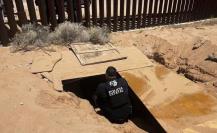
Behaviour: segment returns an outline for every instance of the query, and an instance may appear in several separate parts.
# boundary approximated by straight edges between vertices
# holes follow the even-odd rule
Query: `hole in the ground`
[[[133,111],[133,115],[131,119],[130,120],[139,128],[148,132],[159,132],[157,133],[166,132],[144,105],[142,102],[136,95],[132,90],[131,87],[129,91],[131,102],[132,100]],[[87,99],[94,108],[94,103],[92,99],[92,95],[93,95],[99,83],[106,81],[105,76],[106,75],[96,75],[98,76],[94,76],[76,79],[69,80],[65,80],[63,81],[63,85],[64,91],[68,91],[72,92],[79,97],[83,99]]]

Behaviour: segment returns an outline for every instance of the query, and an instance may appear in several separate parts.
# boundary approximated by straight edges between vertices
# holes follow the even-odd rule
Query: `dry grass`
[[[12,46],[12,50],[13,52],[20,51],[28,51],[42,48],[48,46],[47,43],[47,39],[49,32],[49,28],[44,26],[38,26],[31,24],[26,24],[28,25],[24,25],[21,29],[22,30],[21,33],[16,34],[11,43],[13,47]]]
[[[106,43],[109,41],[109,33],[110,33],[108,29],[106,27],[100,28],[102,27],[91,27],[89,30],[90,37],[90,41],[93,43],[105,44]]]
[[[68,43],[79,42],[86,42],[90,40],[90,35],[88,33],[86,28],[80,24],[74,23],[66,22],[61,24],[55,29],[55,31],[51,33],[50,32],[48,39],[51,43],[58,44]]]
[[[51,44],[62,45],[66,45],[70,43],[87,42],[91,42],[95,44],[97,43],[102,44],[106,44],[109,40],[109,31],[107,28],[103,27],[104,28],[96,27],[87,28],[77,23],[64,22],[66,23],[59,24],[59,26],[52,32],[49,31],[49,27],[42,26],[38,25],[29,24],[25,25],[22,27],[22,31],[20,33],[16,34],[11,43],[13,47],[12,47],[14,52],[19,51],[27,51],[44,48],[50,45]]]

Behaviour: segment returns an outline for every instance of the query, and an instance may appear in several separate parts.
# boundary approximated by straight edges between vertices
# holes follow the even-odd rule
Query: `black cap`
[[[118,76],[117,75],[117,71],[115,67],[111,66],[109,66],[106,71],[106,75],[110,77]]]

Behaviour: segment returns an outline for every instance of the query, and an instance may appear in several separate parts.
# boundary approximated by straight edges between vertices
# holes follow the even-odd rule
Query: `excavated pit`
[[[165,132],[165,131],[162,127],[141,101],[132,90],[131,87],[129,91],[131,101],[132,101],[133,110],[133,114],[131,118],[130,119],[137,127],[145,131],[150,132],[159,132],[157,133]],[[95,108],[94,101],[93,103],[92,97],[94,93],[96,88],[97,88],[98,84],[105,81],[105,75],[96,75],[98,76],[94,76],[82,78],[67,80],[62,81],[63,85],[64,91],[68,91],[72,92],[79,97],[83,99],[87,99],[93,107],[94,108]]]

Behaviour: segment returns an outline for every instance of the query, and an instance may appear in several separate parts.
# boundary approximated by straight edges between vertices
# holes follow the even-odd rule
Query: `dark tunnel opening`
[[[153,133],[162,133],[166,132],[159,123],[150,112],[138,97],[132,90],[131,87],[129,90],[130,98],[132,102],[133,110],[133,114],[131,118],[130,119],[136,126],[145,131]],[[63,85],[64,91],[68,91],[72,92],[79,97],[83,99],[87,99],[93,107],[94,108],[95,108],[94,101],[93,103],[92,97],[99,83],[104,82],[106,81],[105,76],[106,75],[96,75],[98,76],[93,76],[82,78],[77,79],[67,80],[62,81]]]

